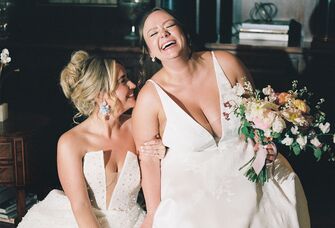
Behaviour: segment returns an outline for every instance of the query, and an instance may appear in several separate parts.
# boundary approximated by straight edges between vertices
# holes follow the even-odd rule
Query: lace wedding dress
[[[283,156],[279,154],[273,165],[274,171],[270,180],[263,187],[248,180],[239,169],[254,156],[253,145],[247,143],[238,136],[239,119],[232,114],[229,120],[222,116],[221,121],[223,136],[217,140],[203,127],[175,103],[159,85],[151,80],[149,81],[154,84],[162,103],[167,120],[162,140],[168,148],[165,158],[161,161],[161,202],[154,217],[154,228],[300,228],[310,228],[310,221],[306,199],[299,179]],[[213,52],[212,55],[220,96],[221,113],[225,112],[224,102],[236,98],[232,90],[232,86],[221,68]]]
[[[137,203],[137,198],[140,187],[140,172],[137,157],[133,152],[127,152],[124,164],[111,197],[110,204],[106,206],[106,190],[104,160],[104,151],[90,152],[85,154],[83,165],[84,176],[86,180],[90,198],[96,215],[99,221],[100,227],[107,228],[129,228],[140,227],[144,218],[144,212]],[[69,228],[78,227],[71,209],[70,202],[61,190],[52,190],[45,199],[32,207],[24,217],[22,221],[18,226],[20,228]]]

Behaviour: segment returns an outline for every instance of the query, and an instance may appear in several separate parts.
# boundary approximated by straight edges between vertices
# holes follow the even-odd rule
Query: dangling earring
[[[105,101],[103,101],[100,105],[99,112],[104,116],[105,120],[108,120],[109,118],[110,112],[111,114],[111,109],[107,102]]]
[[[151,60],[153,62],[155,62],[156,58],[154,57],[152,57]]]

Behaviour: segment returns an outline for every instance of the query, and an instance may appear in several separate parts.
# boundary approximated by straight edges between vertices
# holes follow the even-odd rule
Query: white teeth
[[[173,44],[177,43],[174,41],[170,41],[166,43],[165,43],[162,48],[163,50],[168,46],[172,44]]]

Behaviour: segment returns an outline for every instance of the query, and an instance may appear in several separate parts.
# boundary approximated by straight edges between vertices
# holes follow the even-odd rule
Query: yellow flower
[[[295,106],[297,108],[304,113],[309,112],[309,108],[307,104],[303,101],[299,99],[295,99],[293,102],[293,103]]]
[[[286,109],[282,111],[281,112],[282,116],[288,121],[293,123],[299,126],[306,126],[308,125],[308,121],[306,120],[305,116],[303,116],[301,111],[297,109]]]

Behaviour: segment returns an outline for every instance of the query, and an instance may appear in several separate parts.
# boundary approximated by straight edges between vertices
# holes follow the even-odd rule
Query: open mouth
[[[176,44],[176,41],[174,40],[170,40],[172,41],[169,41],[162,45],[161,49],[164,50],[165,50],[170,47]]]
[[[133,98],[134,97],[134,93],[130,93],[132,94],[127,95],[127,98]]]

